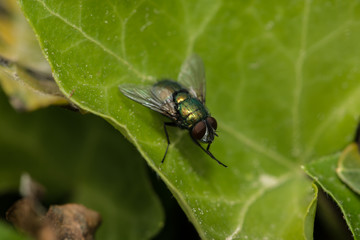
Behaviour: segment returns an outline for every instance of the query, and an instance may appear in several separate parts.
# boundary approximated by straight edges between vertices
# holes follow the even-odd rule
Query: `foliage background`
[[[323,159],[336,159],[340,151],[352,141],[359,113],[359,50],[357,46],[359,38],[359,3],[355,1],[278,1],[274,2],[252,1],[130,1],[80,1],[73,3],[54,0],[27,0],[19,1],[23,11],[33,27],[44,53],[52,68],[55,79],[62,92],[80,107],[105,119],[121,132],[132,142],[148,164],[165,182],[202,238],[214,239],[312,239],[313,225],[317,200],[317,190],[300,166],[305,165],[309,174],[334,197],[342,184],[333,190],[325,187],[312,163],[334,163]],[[218,121],[220,136],[212,146],[212,152],[230,167],[226,169],[219,166],[197,148],[184,132],[174,129],[170,133],[173,142],[165,165],[160,163],[166,144],[162,127],[163,118],[147,109],[130,101],[119,93],[118,84],[125,83],[153,84],[159,78],[167,77],[176,79],[181,63],[194,51],[204,59],[207,76],[207,106]],[[114,206],[130,204],[135,211],[135,226],[125,226],[129,219],[124,220],[124,229],[140,230],[141,236],[153,236],[162,223],[162,211],[144,175],[143,182],[137,181],[141,167],[127,169],[115,161],[123,152],[111,156],[100,154],[114,160],[108,164],[91,167],[91,161],[82,165],[80,160],[72,160],[67,168],[60,172],[71,172],[66,177],[76,175],[84,166],[97,171],[86,174],[86,184],[76,178],[76,186],[81,183],[86,186],[76,189],[75,194],[91,191],[97,184],[129,192],[129,183],[142,187],[123,199],[127,194],[117,195]],[[88,149],[98,149],[98,144],[115,149],[115,139],[95,135],[94,145],[74,147],[87,157]],[[359,214],[356,209],[346,219],[355,238],[359,238]],[[353,209],[360,201],[350,190],[347,194],[354,200],[336,199],[347,217],[347,204]],[[70,133],[71,138],[90,141],[92,134],[99,132],[98,127],[89,126],[85,135]],[[134,199],[146,201],[148,216],[143,220],[137,212],[139,206],[145,204]],[[101,206],[108,206],[106,194],[95,192],[96,197],[104,196]],[[56,162],[70,161],[72,154],[54,161]],[[107,179],[112,170],[119,179]],[[97,174],[102,168],[106,168],[101,176]],[[333,173],[334,169],[329,167],[326,173]],[[127,180],[134,176],[134,181]],[[116,186],[123,183],[123,188]]]

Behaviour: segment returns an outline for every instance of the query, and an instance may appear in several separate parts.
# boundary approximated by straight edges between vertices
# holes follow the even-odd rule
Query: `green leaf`
[[[337,176],[335,171],[339,157],[339,153],[316,161],[314,161],[306,165],[305,164],[305,169],[308,174],[334,199],[340,208],[349,227],[355,239],[360,239],[360,223],[359,218],[360,214],[359,201],[359,196],[346,186]]]
[[[304,231],[304,235],[306,240],[311,239],[313,239],[314,225],[314,223],[318,199],[317,200],[318,194],[318,189],[316,185],[314,184],[313,183],[314,194],[315,192],[314,197],[312,201],[307,210],[307,214],[305,220]]]
[[[340,149],[351,140],[359,111],[360,90],[358,80],[360,76],[358,41],[360,37],[358,2],[334,0],[329,2],[299,1],[223,1],[219,0],[187,1],[97,1],[93,0],[65,2],[60,0],[20,0],[21,7],[34,29],[53,70],[55,79],[66,96],[75,91],[71,99],[82,108],[105,118],[131,140],[141,154],[168,186],[203,239],[253,239],[257,238],[280,239],[298,239],[311,238],[310,222],[316,195],[309,180],[301,170],[300,165],[313,159],[331,154]],[[229,167],[223,168],[200,150],[191,140],[186,132],[175,128],[169,131],[171,143],[165,164],[160,163],[166,148],[166,140],[163,130],[163,122],[168,120],[156,113],[124,97],[118,90],[118,85],[124,83],[153,84],[157,79],[166,78],[176,79],[182,62],[192,53],[196,53],[204,59],[207,78],[207,106],[218,122],[219,136],[212,145],[211,152]]]
[[[353,143],[348,146],[344,151],[340,157],[338,164],[338,168],[336,170],[339,177],[342,181],[346,184],[354,191],[359,194],[360,194],[360,156],[358,146],[357,144]]]
[[[23,234],[18,233],[12,228],[7,224],[3,223],[5,222],[0,221],[0,239],[13,240],[30,240],[30,238],[22,235]]]
[[[21,174],[26,171],[37,181],[45,186],[47,201],[53,204],[58,204],[72,202],[80,203],[100,213],[103,218],[103,222],[96,235],[99,239],[148,239],[155,235],[163,225],[163,214],[160,203],[152,189],[147,176],[147,170],[139,155],[134,148],[117,132],[103,120],[92,115],[82,115],[62,109],[45,109],[29,114],[17,114],[7,103],[5,96],[1,92],[0,99],[0,150],[1,154],[0,183],[0,194],[17,191]]]

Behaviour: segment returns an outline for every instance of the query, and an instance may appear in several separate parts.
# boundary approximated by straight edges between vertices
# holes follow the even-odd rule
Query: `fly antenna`
[[[217,159],[216,158],[211,152],[203,148],[199,142],[190,134],[191,137],[194,142],[206,153],[213,159],[219,163],[221,165],[225,167],[226,167],[228,166],[224,164]]]

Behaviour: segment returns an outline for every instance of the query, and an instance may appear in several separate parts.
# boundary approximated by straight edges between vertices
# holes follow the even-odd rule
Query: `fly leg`
[[[191,137],[196,144],[206,153],[213,159],[216,161],[221,165],[225,167],[226,167],[228,166],[224,164],[217,159],[215,157],[209,150],[208,151],[210,144],[208,145],[207,149],[203,148],[199,142],[190,134]]]
[[[168,144],[167,143],[167,147],[163,158],[161,162],[162,163],[163,163],[167,154],[170,143],[170,141],[166,126],[170,126],[174,127],[177,125],[173,122],[164,122],[164,129]]]
[[[211,143],[209,143],[206,149],[206,151],[209,151]]]

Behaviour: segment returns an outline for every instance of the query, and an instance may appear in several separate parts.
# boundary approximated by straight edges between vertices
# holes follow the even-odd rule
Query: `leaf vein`
[[[85,38],[91,42],[93,43],[104,51],[109,54],[115,58],[124,65],[131,71],[140,78],[150,80],[154,78],[154,77],[147,75],[144,74],[140,72],[136,69],[127,61],[115,53],[100,42],[89,35],[85,32],[78,26],[68,21],[68,20],[52,10],[42,1],[40,0],[35,0],[38,2],[43,5],[43,6],[49,13],[58,18],[66,24],[74,29],[80,33]]]
[[[82,24],[82,9],[83,11],[82,6],[82,0],[79,0],[79,28],[81,28]]]
[[[286,174],[279,178],[278,182],[272,185],[261,188],[249,197],[247,201],[245,203],[243,208],[241,209],[239,219],[239,224],[238,226],[233,233],[226,238],[226,240],[231,240],[242,231],[242,229],[245,219],[247,213],[251,206],[258,200],[266,193],[279,187],[285,183],[290,179],[294,177],[294,175],[290,174]]]
[[[123,21],[124,21],[119,12],[117,8],[110,0],[106,0],[109,5],[111,5],[112,8],[114,13],[115,13],[121,23],[123,23]]]
[[[159,9],[156,9],[159,15],[160,14],[161,14],[173,23],[179,27],[179,29],[185,30],[184,29],[184,25],[180,24],[178,20],[179,19],[174,18],[172,15],[167,13],[168,10],[165,10],[160,7],[158,3],[154,2],[155,1],[148,0],[148,3],[152,5],[157,8]]]
[[[296,157],[301,153],[300,144],[300,102],[303,85],[303,67],[306,56],[307,35],[308,31],[309,20],[310,10],[310,6],[311,0],[306,0],[305,2],[302,23],[301,34],[300,47],[299,54],[294,66],[295,72],[294,96],[293,103],[292,111],[293,121],[293,153]]]
[[[249,6],[248,11],[260,27],[264,28],[264,33],[262,37],[267,40],[270,40],[276,47],[279,53],[281,54],[289,61],[293,64],[294,60],[293,61],[293,57],[289,51],[274,33],[273,31],[269,31],[266,26],[266,25],[263,20],[257,9],[254,7],[250,7]]]
[[[315,145],[320,137],[328,127],[330,127],[334,120],[338,117],[342,118],[343,114],[347,110],[346,105],[347,107],[350,103],[354,102],[354,98],[357,96],[360,96],[360,86],[359,86],[353,90],[349,95],[349,96],[339,103],[337,107],[335,107],[333,111],[326,117],[324,121],[322,121],[314,132],[311,139],[310,139],[308,147],[304,153],[302,159],[306,160],[307,159],[308,159]]]
[[[336,39],[337,36],[344,31],[344,27],[345,28],[351,24],[352,22],[353,21],[349,20],[334,30],[329,33],[319,40],[313,44],[309,47],[307,52],[310,54],[314,52],[320,48],[322,46],[330,42],[335,39]]]
[[[257,152],[266,156],[278,163],[290,169],[294,169],[297,167],[289,161],[289,160],[280,154],[269,149],[263,146],[241,133],[230,127],[229,124],[223,124],[223,129],[231,135],[233,136],[245,145],[249,147],[250,147]]]
[[[194,45],[199,36],[204,32],[209,25],[210,21],[213,19],[220,9],[222,5],[220,1],[219,3],[215,5],[216,6],[212,8],[203,20],[202,22],[196,31],[191,34],[189,34],[189,38],[188,42],[187,51],[186,49],[187,56],[191,55],[193,51]]]

